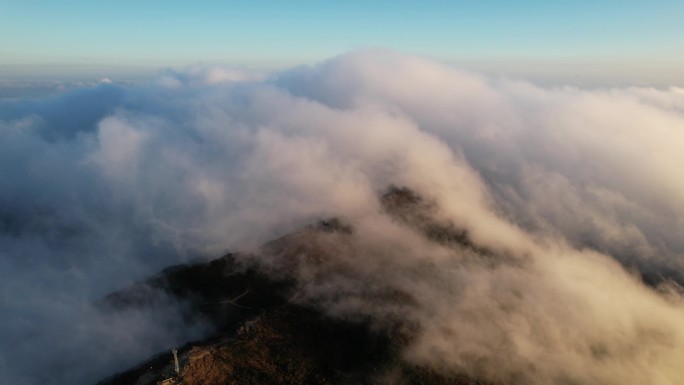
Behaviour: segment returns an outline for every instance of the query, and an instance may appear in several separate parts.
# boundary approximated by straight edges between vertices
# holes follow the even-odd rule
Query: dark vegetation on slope
[[[435,204],[426,200],[412,190],[404,187],[391,187],[386,193],[381,196],[381,204],[388,214],[400,221],[416,229],[429,239],[443,245],[459,248],[467,248],[482,254],[489,254],[487,250],[474,244],[466,229],[458,229],[453,223],[438,221],[435,217],[437,209]]]
[[[412,336],[399,324],[381,329],[363,320],[348,320],[329,317],[314,308],[296,303],[296,285],[286,274],[275,276],[239,262],[250,259],[237,254],[229,254],[212,262],[169,267],[147,281],[109,295],[101,301],[100,306],[111,311],[132,307],[148,306],[169,296],[183,301],[188,322],[201,318],[212,322],[217,333],[208,339],[189,343],[179,348],[180,377],[174,376],[171,353],[165,352],[136,367],[102,381],[98,385],[148,385],[169,379],[168,384],[206,385],[223,384],[485,384],[461,375],[445,375],[424,367],[407,364],[400,354]],[[451,247],[466,248],[485,256],[489,252],[473,243],[466,232],[458,230],[453,224],[433,220],[434,206],[407,188],[392,188],[380,198],[385,210],[396,219],[417,229],[429,239]],[[308,254],[308,258],[326,258],[323,251],[319,255],[305,243],[308,238],[327,233],[344,237],[353,233],[353,228],[337,219],[331,219],[266,244],[262,251],[295,261],[299,254]]]

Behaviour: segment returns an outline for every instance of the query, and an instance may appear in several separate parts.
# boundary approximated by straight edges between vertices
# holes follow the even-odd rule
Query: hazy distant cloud
[[[88,383],[151,354],[207,332],[202,324],[187,328],[172,302],[142,313],[105,316],[91,306],[98,297],[170,264],[200,255],[211,258],[231,249],[250,247],[323,217],[342,216],[356,227],[352,248],[330,235],[336,253],[321,266],[304,265],[293,273],[305,289],[304,298],[338,316],[369,316],[381,323],[395,316],[417,324],[418,337],[406,353],[406,358],[447,371],[463,371],[490,379],[529,384],[600,383],[611,384],[680,383],[684,376],[684,306],[679,295],[657,293],[626,272],[616,260],[655,276],[679,278],[683,271],[684,189],[678,166],[684,163],[684,95],[678,87],[664,90],[633,88],[601,90],[538,87],[522,82],[492,79],[421,59],[388,52],[356,52],[310,67],[302,67],[267,76],[249,71],[201,67],[163,74],[156,83],[131,87],[105,83],[44,98],[0,101],[0,324],[0,359],[0,382],[17,384]],[[439,206],[440,219],[466,229],[477,243],[505,257],[493,265],[464,251],[437,246],[383,214],[376,196],[390,185],[409,186]],[[376,302],[366,293],[388,289],[408,293],[416,305]],[[31,369],[52,367],[49,378]],[[276,267],[279,261],[259,261]]]
[[[267,74],[258,71],[242,68],[213,66],[207,65],[196,65],[187,68],[181,72],[170,70],[164,75],[157,80],[157,84],[170,88],[177,88],[183,86],[205,86],[225,84],[234,82],[253,81],[263,80]]]

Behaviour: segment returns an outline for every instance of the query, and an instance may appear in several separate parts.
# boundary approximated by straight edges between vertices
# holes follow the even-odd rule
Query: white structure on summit
[[[174,359],[174,363],[175,367],[176,376],[179,376],[180,374],[178,358],[177,353],[177,349],[174,348],[172,351]]]

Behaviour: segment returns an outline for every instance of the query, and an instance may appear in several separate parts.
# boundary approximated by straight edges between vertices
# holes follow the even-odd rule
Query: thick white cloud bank
[[[309,282],[311,271],[297,273],[311,300],[338,316],[369,315],[380,322],[392,316],[407,319],[417,326],[417,338],[406,352],[406,360],[514,384],[682,384],[684,380],[684,303],[673,280],[680,280],[684,269],[684,180],[679,169],[684,162],[684,90],[637,88],[594,90],[537,87],[525,82],[488,78],[421,59],[388,52],[360,52],[265,77],[261,74],[198,67],[181,74],[170,73],[148,86],[124,87],[109,83],[45,98],[0,101],[0,384],[87,384],[159,351],[208,333],[203,325],[185,326],[173,303],[111,317],[91,306],[101,296],[172,263],[252,246],[321,218],[341,215],[354,225],[358,246],[340,253],[323,274],[327,283]],[[408,186],[437,203],[441,218],[467,230],[475,242],[508,257],[499,263],[482,262],[467,253],[435,246],[383,215],[376,196],[390,185]],[[361,293],[376,284],[410,293],[417,306],[377,306]],[[622,266],[638,270],[653,282],[664,282],[658,291],[644,285]]]

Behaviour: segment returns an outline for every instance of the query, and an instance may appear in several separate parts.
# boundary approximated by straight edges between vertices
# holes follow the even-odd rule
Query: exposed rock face
[[[171,352],[163,353],[137,367],[100,382],[99,385],[150,385],[159,383],[192,385],[235,384],[485,384],[454,373],[446,374],[408,363],[402,357],[403,349],[413,337],[411,324],[398,320],[379,326],[363,318],[330,317],[309,302],[298,300],[299,290],[293,271],[304,266],[325,266],[336,247],[330,247],[331,238],[337,245],[353,234],[354,228],[337,219],[331,219],[266,244],[257,253],[277,256],[277,265],[256,264],[250,254],[230,254],[207,263],[169,267],[150,280],[112,294],[102,300],[101,306],[113,310],[131,306],[146,306],[169,296],[174,297],[185,303],[186,316],[190,322],[198,317],[212,322],[218,332],[207,340],[193,342],[179,348],[180,376],[175,377]],[[380,198],[382,205],[389,215],[421,232],[426,238],[444,245],[469,249],[486,257],[487,251],[472,243],[465,231],[460,231],[450,224],[434,220],[431,214],[432,205],[408,189],[392,188]],[[379,300],[411,305],[412,297],[406,293],[389,291],[374,293]]]

